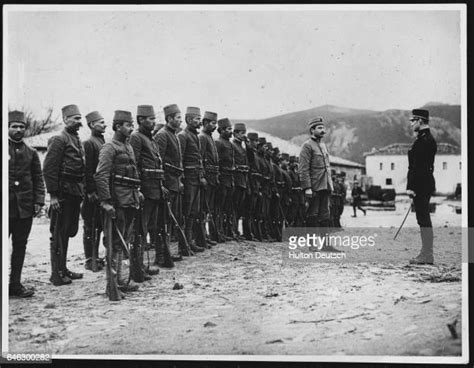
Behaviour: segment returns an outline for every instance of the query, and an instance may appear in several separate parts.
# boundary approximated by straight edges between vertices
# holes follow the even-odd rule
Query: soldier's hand
[[[139,196],[139,200],[140,204],[143,204],[145,198],[144,197],[143,192],[142,194],[139,190],[138,194]]]
[[[41,204],[34,204],[34,217],[36,216],[40,213],[41,209],[44,206]]]
[[[116,213],[115,209],[111,204],[107,203],[103,203],[102,206],[102,207],[106,214],[112,218],[116,218]]]
[[[98,201],[98,196],[96,192],[92,192],[92,193],[87,194],[88,201],[93,203],[97,203]]]
[[[58,197],[56,195],[52,194],[50,196],[50,206],[53,210],[61,212],[60,211],[60,201]]]
[[[183,192],[184,188],[184,186],[182,182],[180,180],[178,186],[178,190],[181,194]]]
[[[407,193],[410,198],[414,198],[416,195],[414,191],[412,190],[407,190]]]
[[[278,198],[280,198],[280,194],[277,192],[276,191],[275,196]]]
[[[163,186],[161,187],[164,199],[168,199],[169,195],[169,190]]]
[[[305,195],[312,196],[312,192],[311,188],[307,188],[305,191]]]

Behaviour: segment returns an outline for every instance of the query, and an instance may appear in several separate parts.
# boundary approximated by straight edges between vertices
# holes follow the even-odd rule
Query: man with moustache
[[[85,174],[85,156],[82,144],[78,135],[78,131],[82,125],[82,117],[78,107],[74,105],[67,105],[62,108],[62,116],[66,127],[60,134],[50,138],[44,162],[44,168],[43,172],[46,188],[50,196],[50,216],[51,220],[50,227],[51,236],[50,240],[51,262],[52,271],[50,281],[56,286],[70,284],[73,280],[82,278],[83,274],[70,271],[67,267],[67,254],[69,238],[73,237],[77,234],[81,202],[84,196]]]
[[[181,149],[183,162],[184,174],[183,185],[184,183],[183,204],[183,214],[185,218],[185,232],[187,241],[190,247],[193,252],[202,252],[205,248],[209,248],[206,242],[202,224],[204,220],[202,213],[200,196],[201,190],[206,184],[206,180],[204,177],[203,162],[201,154],[200,142],[198,136],[198,129],[201,125],[201,118],[200,109],[196,107],[188,107],[185,116],[186,128],[177,135]]]
[[[249,237],[246,237],[247,240],[252,240],[256,239],[260,241],[262,240],[262,236],[259,222],[258,221],[259,217],[258,212],[259,197],[261,196],[261,186],[260,181],[262,176],[260,170],[259,162],[257,158],[257,154],[258,134],[250,131],[247,135],[248,140],[245,142],[247,158],[249,165],[248,188],[247,194],[249,199],[245,208],[246,212],[246,224],[243,224],[244,236],[246,236],[246,228],[248,228],[250,233]]]
[[[220,184],[218,188],[217,198],[218,218],[218,228],[226,241],[232,240],[235,236],[232,232],[233,228],[232,197],[233,199],[234,182],[233,175],[234,169],[234,147],[230,141],[230,137],[232,136],[232,124],[228,118],[225,118],[218,120],[218,126],[219,138],[215,141],[219,159]]]
[[[85,191],[86,195],[82,203],[81,212],[83,220],[83,240],[85,259],[85,269],[95,272],[99,271],[103,268],[103,264],[98,258],[98,251],[102,229],[101,215],[94,175],[96,171],[98,163],[100,149],[105,144],[104,135],[106,126],[105,121],[101,114],[97,110],[86,115],[87,126],[91,129],[91,137],[83,142],[85,157]],[[93,254],[97,259],[92,260]]]
[[[182,216],[182,208],[181,204],[184,187],[182,181],[183,172],[181,147],[177,136],[177,132],[182,122],[181,112],[179,108],[176,104],[171,104],[164,107],[164,113],[166,125],[155,134],[154,139],[158,144],[160,155],[162,159],[164,174],[164,186],[168,191],[168,198],[164,200],[169,201],[170,207],[173,214],[181,227],[183,225]],[[178,251],[180,256],[190,256],[193,254],[185,238],[178,236]],[[169,227],[169,235],[178,233],[176,225],[171,220],[171,215],[166,210]],[[158,237],[157,241],[161,241]],[[173,259],[178,260],[178,258]]]
[[[206,111],[204,114],[202,122],[203,126],[201,131],[198,136],[200,141],[201,153],[203,160],[204,169],[207,185],[203,188],[203,192],[201,194],[201,207],[206,215],[210,218],[209,225],[209,237],[206,233],[206,240],[209,245],[213,246],[217,244],[216,242],[223,242],[222,236],[218,233],[216,223],[217,219],[216,204],[216,193],[219,182],[219,159],[215,142],[211,134],[217,129],[217,113]]]
[[[435,157],[437,150],[437,145],[430,131],[429,124],[429,111],[422,109],[413,109],[410,121],[411,128],[416,134],[416,139],[408,153],[408,157],[409,165],[407,177],[407,194],[412,198],[416,213],[417,222],[420,227],[422,246],[419,254],[414,258],[410,260],[411,264],[434,264],[433,247],[433,233],[429,206],[431,197],[435,191],[435,180],[433,174]]]
[[[10,111],[8,115],[8,129],[9,139],[8,143],[9,157],[8,171],[9,191],[9,234],[12,238],[11,270],[9,284],[9,297],[27,298],[34,295],[34,289],[21,285],[21,275],[24,262],[28,239],[32,226],[33,218],[41,209],[44,204],[45,190],[40,161],[37,151],[25,144],[23,140],[27,126],[25,115],[22,111]]]
[[[107,285],[106,292],[110,300],[120,300],[123,296],[122,292],[137,291],[139,286],[132,282],[127,283],[123,274],[122,264],[125,244],[129,243],[131,238],[134,219],[144,196],[139,192],[140,182],[133,149],[128,141],[133,129],[133,120],[131,112],[118,110],[114,114],[112,128],[115,132],[112,141],[105,144],[102,148],[99,155],[99,161],[95,178],[97,191],[100,204],[104,212],[104,231],[112,236],[107,241],[112,242],[111,249],[107,248]],[[130,263],[130,273],[137,273],[136,265]]]

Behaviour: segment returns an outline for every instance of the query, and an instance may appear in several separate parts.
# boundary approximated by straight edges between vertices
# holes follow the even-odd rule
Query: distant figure
[[[437,152],[437,145],[431,133],[428,125],[429,119],[429,114],[428,110],[414,109],[410,121],[411,127],[417,135],[416,139],[408,153],[408,157],[409,163],[407,179],[407,193],[413,200],[415,208],[417,221],[421,231],[422,248],[418,256],[409,261],[413,264],[434,264],[433,249],[433,233],[430,215],[430,200],[431,196],[435,191],[435,180],[433,174],[435,153]]]
[[[351,217],[357,217],[356,211],[357,209],[361,210],[364,214],[364,216],[366,215],[366,211],[365,209],[361,207],[362,200],[361,199],[361,195],[363,192],[361,188],[360,189],[359,184],[356,180],[355,182],[354,180],[353,187],[351,194],[353,199],[352,202],[353,209],[354,213]]]

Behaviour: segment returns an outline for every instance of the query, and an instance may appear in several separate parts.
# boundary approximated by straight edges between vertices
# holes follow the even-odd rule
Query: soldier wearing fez
[[[103,135],[106,127],[105,120],[99,112],[94,111],[86,115],[86,120],[91,132],[90,138],[83,142],[85,155],[85,189],[86,195],[82,204],[81,213],[83,220],[83,240],[85,259],[85,269],[96,272],[102,269],[103,265],[98,258],[98,251],[102,229],[101,215],[94,175],[96,171],[98,163],[100,149],[105,143]],[[91,260],[94,255],[96,260]]]
[[[217,129],[217,113],[205,111],[202,122],[203,126],[201,131],[198,136],[200,141],[201,153],[203,161],[205,176],[207,183],[201,194],[201,207],[204,212],[209,218],[209,236],[206,235],[206,241],[212,246],[216,245],[216,242],[223,242],[222,236],[218,232],[216,221],[217,221],[216,194],[219,183],[219,159],[215,142],[211,134]]]
[[[283,183],[281,189],[280,196],[281,206],[283,214],[283,221],[287,221],[288,226],[288,218],[289,208],[293,205],[291,197],[292,181],[289,172],[289,153],[282,153],[280,161],[280,168],[282,173]]]
[[[209,248],[206,242],[203,223],[204,219],[201,208],[201,202],[200,198],[201,188],[207,184],[204,177],[203,162],[201,154],[200,142],[198,136],[198,129],[201,124],[201,118],[200,109],[196,107],[188,107],[185,116],[186,128],[178,134],[179,143],[181,148],[183,162],[184,174],[183,214],[185,218],[185,235],[190,248],[194,252],[202,252],[205,248]]]
[[[247,134],[248,141],[246,143],[246,152],[250,170],[248,179],[249,181],[248,185],[249,189],[247,193],[249,199],[245,207],[246,213],[246,219],[247,225],[243,224],[244,230],[246,225],[250,230],[250,237],[252,238],[247,240],[253,240],[254,236],[258,240],[262,241],[262,236],[259,222],[258,206],[261,195],[261,183],[260,185],[261,176],[259,163],[257,155],[258,134],[251,132]],[[245,237],[245,230],[244,235]]]
[[[275,240],[281,241],[281,226],[283,218],[281,210],[281,195],[282,189],[284,185],[283,176],[282,172],[279,166],[280,160],[280,152],[278,147],[274,147],[269,151],[269,155],[270,161],[272,165],[273,175],[272,198],[270,205],[270,214],[272,221],[272,235]]]
[[[164,172],[164,186],[168,191],[167,205],[168,227],[170,233],[177,234],[177,226],[182,226],[182,208],[181,203],[184,187],[181,179],[183,174],[182,159],[182,155],[179,141],[177,137],[177,131],[182,122],[181,112],[179,108],[175,103],[164,107],[164,113],[166,124],[163,128],[158,131],[154,137],[155,141],[157,142],[162,160]],[[184,236],[178,236],[178,248],[180,256],[190,256],[193,254]],[[178,223],[171,222],[173,215]],[[170,208],[172,213],[168,212]],[[174,260],[180,259],[175,257]]]
[[[272,236],[273,231],[272,228],[272,221],[270,213],[270,204],[272,196],[274,192],[274,176],[273,169],[270,157],[270,151],[272,147],[271,143],[266,141],[265,137],[259,137],[258,152],[258,158],[262,176],[261,180],[262,186],[262,193],[260,211],[261,215],[260,222],[261,226],[262,238],[265,241],[272,241],[276,240]]]
[[[226,118],[218,120],[218,127],[219,137],[216,141],[216,146],[219,158],[220,182],[218,189],[217,199],[218,215],[218,230],[226,241],[231,240],[236,236],[233,233],[233,223],[232,202],[234,186],[233,171],[234,173],[234,145],[230,142],[230,138],[232,135],[232,126],[230,120]]]
[[[239,238],[241,238],[238,231],[238,223],[240,218],[242,218],[243,232],[245,239],[251,240],[251,233],[247,219],[245,216],[245,210],[248,205],[248,198],[247,194],[248,182],[248,175],[249,169],[246,151],[243,145],[244,141],[247,141],[245,124],[241,123],[236,123],[234,126],[232,143],[234,147],[234,165],[235,169],[234,174],[233,211],[234,223],[233,231],[237,236]]]
[[[44,178],[47,190],[50,195],[51,266],[52,270],[50,281],[56,286],[70,284],[72,280],[82,278],[83,274],[70,271],[67,267],[67,254],[69,238],[77,235],[81,201],[84,196],[85,162],[84,151],[77,132],[82,125],[82,118],[79,109],[76,105],[68,105],[62,108],[63,120],[66,126],[60,134],[52,137],[48,142],[48,147],[44,162]]]
[[[288,211],[287,220],[290,226],[297,227],[302,227],[304,223],[305,199],[298,173],[298,165],[296,156],[289,156],[289,175],[291,179],[291,195],[290,193],[291,204]]]
[[[26,128],[25,114],[20,111],[11,111],[8,115],[9,141],[8,140],[9,158],[9,234],[12,238],[11,270],[9,284],[9,297],[31,297],[34,293],[33,288],[24,287],[21,283],[21,274],[24,262],[26,247],[34,216],[39,212],[44,204],[45,191],[40,161],[37,151],[25,144],[23,140]]]
[[[407,194],[413,199],[418,225],[420,226],[422,245],[420,253],[414,258],[409,261],[413,264],[434,264],[433,249],[433,233],[429,207],[430,199],[435,190],[435,180],[433,175],[434,161],[437,150],[437,145],[429,129],[429,111],[421,109],[413,109],[410,121],[411,127],[417,135],[416,139],[408,153],[408,157],[409,165],[407,179]]]
[[[174,263],[169,248],[167,240],[167,235],[165,231],[165,212],[166,205],[164,201],[168,194],[168,190],[163,185],[164,173],[158,145],[152,136],[156,118],[153,106],[149,105],[141,105],[137,107],[137,119],[138,127],[137,131],[133,132],[130,137],[130,143],[133,149],[141,182],[140,192],[143,194],[144,198],[140,219],[139,220],[140,224],[139,228],[143,246],[144,244],[150,228],[151,242],[155,247],[155,265],[168,268],[174,267]],[[144,271],[135,281],[140,281],[148,279],[146,274],[153,275],[157,274],[160,270],[144,266],[143,261],[144,247],[141,245],[139,257],[141,266]]]
[[[106,292],[111,300],[117,300],[124,296],[121,292],[138,291],[138,286],[132,282],[127,283],[123,274],[122,264],[125,245],[130,242],[133,229],[133,222],[143,197],[139,191],[140,182],[133,149],[128,140],[133,130],[133,120],[131,112],[118,110],[114,114],[112,128],[115,133],[111,142],[106,143],[102,148],[99,155],[99,162],[95,176],[97,191],[100,203],[104,213],[104,230],[108,244],[107,251],[107,285]],[[131,273],[138,273],[137,267],[141,266],[133,263],[133,259],[129,254]]]
[[[306,216],[306,227],[318,227],[323,237],[328,230],[330,224],[329,201],[330,195],[333,190],[328,151],[326,145],[321,141],[327,132],[322,117],[317,117],[309,122],[310,133],[311,137],[303,144],[300,154],[299,171],[302,189],[311,196]],[[321,251],[336,251],[336,249],[330,246],[324,245]]]

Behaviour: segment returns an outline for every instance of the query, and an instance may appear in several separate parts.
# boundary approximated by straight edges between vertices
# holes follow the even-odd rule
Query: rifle
[[[92,226],[93,224],[91,237],[92,249],[92,253],[91,268],[93,272],[97,272],[98,270],[98,265],[97,261],[98,257],[98,250],[96,245],[98,234],[98,230],[96,225],[97,207],[97,206],[94,202],[94,206],[92,216]]]
[[[183,230],[172,211],[170,203],[167,199],[166,201],[168,211],[175,225],[178,230],[178,234],[180,237],[180,241],[185,245],[186,251],[189,255],[193,255],[194,254],[189,247],[188,243],[187,242],[186,237]]]
[[[400,231],[404,224],[407,218],[409,213],[410,213],[413,202],[413,199],[412,199],[408,208],[408,210],[403,220],[403,221],[394,237],[394,241],[395,240]]]
[[[211,212],[207,198],[205,195],[205,193],[202,194],[204,194],[204,198],[207,211],[209,215],[209,218],[212,224],[217,233],[217,229],[213,214]]]
[[[106,272],[107,278],[107,282],[106,291],[111,301],[117,301],[121,299],[120,293],[118,289],[117,280],[117,271],[116,271],[119,266],[117,263],[115,266],[115,270],[112,266],[113,262],[113,253],[112,230],[112,224],[113,220],[110,215],[104,213],[104,234],[106,239],[107,255],[106,253],[107,263]],[[115,226],[117,231],[118,231],[117,225]],[[117,233],[121,236],[120,232]]]

